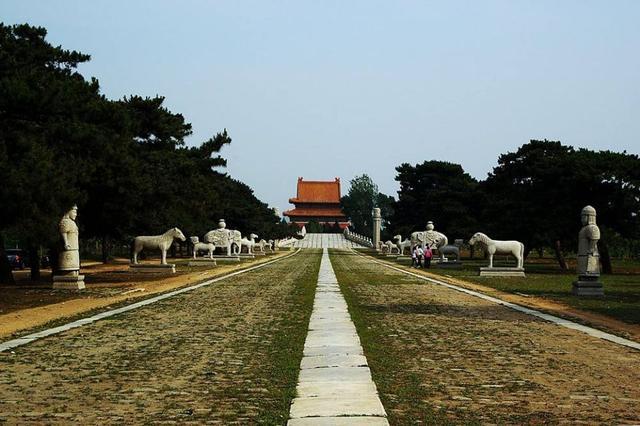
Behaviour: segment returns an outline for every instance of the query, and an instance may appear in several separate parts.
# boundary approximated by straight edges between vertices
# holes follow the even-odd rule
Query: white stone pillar
[[[380,235],[382,218],[381,217],[380,208],[374,208],[372,213],[373,219],[373,234],[372,240],[373,246],[375,250],[379,250]]]

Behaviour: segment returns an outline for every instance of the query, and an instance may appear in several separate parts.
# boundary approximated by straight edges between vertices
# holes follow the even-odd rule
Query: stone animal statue
[[[137,255],[144,249],[159,249],[161,252],[161,264],[166,266],[166,255],[167,251],[171,246],[176,238],[182,241],[186,241],[186,238],[182,232],[177,228],[172,228],[161,235],[151,236],[139,236],[135,237],[133,245],[133,263],[138,264]]]
[[[265,252],[265,248],[268,247],[269,247],[269,243],[265,240],[264,239],[260,239],[259,241],[255,243],[254,247],[254,251],[259,251],[263,253]]]
[[[454,245],[447,245],[440,247],[437,249],[440,256],[440,261],[443,262],[444,260],[445,255],[453,255],[456,257],[456,261],[460,261],[460,254],[459,247],[458,247]]]
[[[204,242],[213,244],[217,248],[219,247],[225,249],[228,256],[239,253],[239,244],[241,240],[241,235],[239,231],[221,228],[207,232],[204,236]],[[236,247],[232,247],[235,243]]]
[[[517,263],[517,268],[523,268],[524,254],[524,244],[518,241],[510,240],[512,241],[506,241],[492,240],[486,235],[480,232],[476,232],[472,237],[468,243],[472,246],[478,243],[486,248],[489,258],[489,267],[493,268],[493,258],[494,254],[503,254],[515,256]]]
[[[428,246],[434,249],[438,249],[443,246],[448,245],[448,238],[443,234],[439,232],[431,230],[432,231],[426,231],[413,232],[411,235],[411,246],[419,245],[423,249]]]
[[[396,254],[401,254],[399,247],[390,240],[387,241],[381,244],[387,249],[382,251],[384,252],[385,251],[389,254],[393,254],[395,250]]]
[[[405,239],[403,242],[401,235],[397,235],[395,236],[394,237],[395,245],[398,247],[400,255],[403,255],[407,248],[410,252],[412,244],[410,239]]]
[[[270,251],[274,251],[275,243],[273,239],[271,239],[267,241],[266,249],[267,247],[269,250]]]
[[[247,249],[247,253],[249,254],[253,254],[253,249],[256,244],[255,240],[258,238],[258,235],[251,233],[253,234],[250,234],[249,238],[242,238],[240,244],[240,249],[241,251],[242,247],[246,247]]]
[[[207,243],[199,242],[199,238],[196,236],[192,236],[190,239],[193,245],[193,258],[196,259],[198,251],[207,251],[209,259],[213,259],[213,254],[215,250],[216,246],[212,243]]]

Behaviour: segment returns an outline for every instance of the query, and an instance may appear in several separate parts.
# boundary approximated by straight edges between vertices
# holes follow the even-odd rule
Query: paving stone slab
[[[290,414],[290,418],[312,417],[343,416],[385,416],[385,412],[380,400],[376,397],[353,398],[337,397],[325,398],[321,397],[315,398],[295,398],[292,404]]]
[[[292,419],[288,420],[288,426],[388,426],[389,424],[386,418],[379,417],[359,416],[354,417],[312,417]]]
[[[328,367],[328,368],[300,370],[299,381],[300,383],[309,382],[334,382],[357,383],[368,383],[372,381],[369,367],[359,367],[355,368],[351,367]]]
[[[363,354],[362,348],[360,344],[356,345],[332,345],[314,346],[310,346],[305,344],[303,355],[306,356],[317,356],[338,354],[359,355]]]
[[[298,397],[312,398],[313,397],[326,397],[352,395],[351,396],[367,394],[377,394],[377,389],[375,385],[372,381],[367,383],[351,383],[329,382],[311,382],[299,383],[296,388],[296,393]]]
[[[332,354],[334,355],[317,356],[303,357],[300,368],[303,369],[330,367],[364,367],[368,366],[366,357],[362,355],[352,355]]]

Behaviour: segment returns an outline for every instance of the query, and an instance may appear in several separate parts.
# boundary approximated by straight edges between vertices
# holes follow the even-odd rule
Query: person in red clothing
[[[432,247],[427,246],[427,247],[424,251],[424,267],[426,268],[430,268],[431,260],[433,256],[433,252],[431,248]]]

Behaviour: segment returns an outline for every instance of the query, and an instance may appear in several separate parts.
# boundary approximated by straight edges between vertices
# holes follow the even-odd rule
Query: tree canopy
[[[200,235],[214,227],[219,218],[225,217],[229,225],[245,233],[254,232],[264,238],[279,238],[291,233],[268,206],[257,199],[250,188],[219,170],[227,164],[219,151],[232,142],[226,128],[198,146],[186,147],[185,139],[192,133],[191,126],[182,115],[166,109],[163,96],[147,97],[132,95],[119,100],[110,100],[101,94],[98,79],[86,80],[77,70],[78,65],[91,59],[89,55],[53,46],[46,41],[47,30],[27,25],[8,26],[0,23],[0,183],[0,281],[12,281],[4,250],[4,235],[18,235],[22,244],[30,249],[37,273],[37,249],[40,245],[53,246],[58,239],[57,224],[62,214],[74,204],[78,204],[81,238],[97,238],[103,242],[104,260],[108,259],[109,242],[127,240],[139,233],[161,233],[177,225],[188,235]]]

